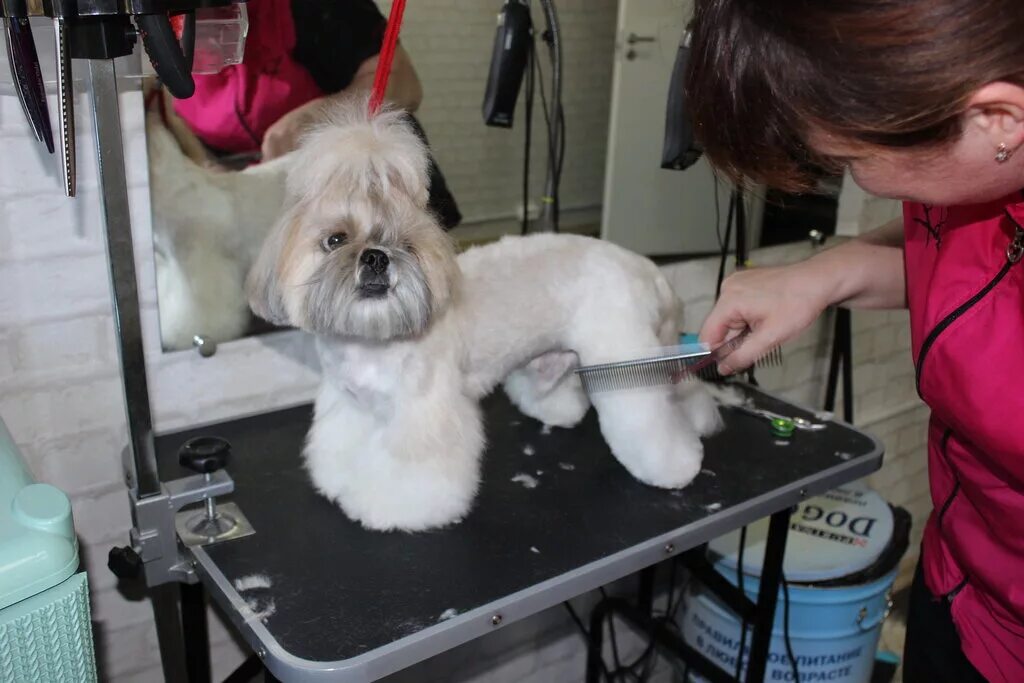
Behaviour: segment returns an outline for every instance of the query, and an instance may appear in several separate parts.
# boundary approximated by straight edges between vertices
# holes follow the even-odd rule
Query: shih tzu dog
[[[621,359],[677,340],[679,302],[653,262],[604,241],[576,236],[547,234],[505,239],[457,256],[451,240],[427,209],[427,151],[399,111],[367,116],[365,101],[355,100],[330,112],[325,123],[309,133],[295,156],[287,181],[288,204],[281,220],[270,233],[247,280],[248,299],[255,313],[276,324],[297,326],[316,335],[323,375],[304,455],[315,487],[368,529],[422,531],[458,522],[470,509],[480,481],[480,460],[486,441],[478,402],[500,383],[521,412],[552,426],[570,427],[581,421],[591,404],[573,370],[578,365]],[[701,384],[689,381],[679,386],[595,395],[593,400],[604,436],[616,458],[638,479],[657,488],[686,487],[701,469],[702,439],[721,425],[717,404]]]

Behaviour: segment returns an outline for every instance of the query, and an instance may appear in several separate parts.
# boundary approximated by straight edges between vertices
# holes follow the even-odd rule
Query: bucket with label
[[[875,491],[854,483],[801,503],[791,515],[783,571],[788,587],[788,626],[786,618],[786,594],[780,587],[765,681],[791,682],[798,676],[801,683],[869,683],[882,627],[891,607],[891,592],[898,565],[909,544],[910,516],[905,510],[890,507]],[[688,593],[679,626],[687,643],[730,674],[735,673],[743,631],[740,618],[696,581]],[[742,590],[756,603],[768,531],[768,519],[749,526],[743,554]],[[735,585],[739,583],[739,534],[738,530],[709,543],[709,555],[717,571]],[[748,627],[743,651],[744,671],[750,652],[752,629]],[[787,631],[793,658],[787,651]],[[690,680],[703,680],[694,674]]]

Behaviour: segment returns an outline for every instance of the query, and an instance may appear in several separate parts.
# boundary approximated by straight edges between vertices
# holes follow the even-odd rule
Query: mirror
[[[276,329],[250,313],[244,290],[245,277],[268,231],[283,211],[288,154],[304,128],[321,120],[323,99],[370,89],[389,1],[383,0],[264,0],[248,3],[249,29],[243,64],[214,74],[197,75],[197,96],[175,103],[153,82],[146,89],[147,125],[160,334],[165,351],[190,350],[198,339],[216,344]],[[643,3],[613,0],[588,0],[586,6],[557,0],[563,39],[563,98],[566,146],[561,173],[558,220],[561,230],[605,237],[646,254],[671,259],[706,255],[719,249],[714,231],[730,195],[723,183],[718,209],[711,192],[712,175],[707,165],[681,172],[660,169],[669,78],[690,0]],[[546,119],[551,81],[550,53],[540,36],[545,22],[537,3],[531,3],[536,50],[531,136],[527,137],[527,79],[518,97],[512,130],[485,126],[481,110],[495,38],[495,19],[505,0],[453,4],[409,3],[387,98],[410,111],[434,158],[430,202],[461,248],[521,231],[524,217],[535,218],[545,204],[548,157]],[[654,198],[652,206],[684,205],[683,213],[637,209]],[[758,245],[758,209],[749,212],[754,247]],[[627,207],[626,220],[608,206]],[[629,170],[650,165],[654,175]]]

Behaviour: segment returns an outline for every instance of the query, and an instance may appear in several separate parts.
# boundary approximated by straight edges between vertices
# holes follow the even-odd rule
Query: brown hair
[[[697,0],[687,81],[688,102],[697,137],[713,165],[734,180],[744,179],[787,190],[809,190],[815,180],[810,168],[841,169],[841,162],[816,155],[806,142],[810,129],[816,129],[850,143],[879,147],[938,146],[958,138],[968,100],[979,87],[994,81],[1010,81],[1024,86],[1024,0]]]

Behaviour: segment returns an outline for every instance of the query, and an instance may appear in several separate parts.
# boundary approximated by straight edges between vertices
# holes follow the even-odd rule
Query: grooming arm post
[[[129,434],[129,446],[123,460],[127,482],[132,495],[154,495],[160,490],[156,461],[143,351],[134,256],[121,134],[115,66],[112,59],[89,60],[102,207],[111,283],[114,319],[116,327]],[[185,680],[184,649],[176,596],[170,597],[161,589],[151,595],[165,679],[169,681]],[[133,520],[138,528],[138,515],[133,505]]]

